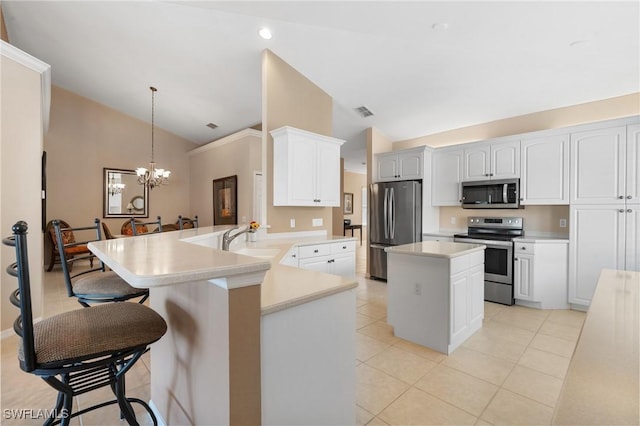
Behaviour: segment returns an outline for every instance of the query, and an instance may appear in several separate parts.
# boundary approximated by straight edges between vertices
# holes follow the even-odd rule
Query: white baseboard
[[[154,400],[149,400],[149,403],[148,403],[150,407],[157,419],[158,423],[159,426],[167,426],[167,425],[163,417],[160,413],[157,407],[153,401]]]

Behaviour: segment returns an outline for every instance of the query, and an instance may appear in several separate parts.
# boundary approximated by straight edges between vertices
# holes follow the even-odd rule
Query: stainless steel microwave
[[[462,201],[462,208],[473,209],[516,209],[520,207],[519,184],[519,179],[503,179],[501,180],[491,180],[464,182],[461,183]]]

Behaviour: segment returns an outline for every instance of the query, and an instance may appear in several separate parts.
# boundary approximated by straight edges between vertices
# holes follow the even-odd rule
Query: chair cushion
[[[147,293],[147,289],[136,288],[131,286],[112,270],[106,272],[98,272],[86,275],[73,283],[73,291],[75,295],[96,295],[108,297],[116,297]]]
[[[78,246],[68,247],[64,250],[67,255],[73,255],[89,253],[89,249],[88,249],[87,245],[80,245]]]
[[[165,334],[167,327],[165,320],[153,310],[137,303],[121,302],[89,307],[59,314],[34,324],[34,339],[37,365],[58,366],[73,360],[86,360],[125,350],[148,345],[158,340]],[[19,358],[23,360],[22,344],[20,345]]]

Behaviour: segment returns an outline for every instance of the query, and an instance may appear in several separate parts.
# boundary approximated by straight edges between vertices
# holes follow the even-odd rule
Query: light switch
[[[290,228],[295,228],[295,219],[293,218],[291,219],[290,220]]]

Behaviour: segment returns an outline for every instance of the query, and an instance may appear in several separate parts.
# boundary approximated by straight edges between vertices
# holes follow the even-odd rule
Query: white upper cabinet
[[[273,156],[273,188],[274,206],[325,206],[336,207],[340,206],[340,147],[345,141],[286,126],[270,132],[274,139]]]
[[[433,155],[432,172],[432,206],[460,206],[461,202],[460,188],[463,172],[463,161],[464,151],[460,148],[442,148],[435,151]]]
[[[571,133],[571,204],[623,204],[627,201],[637,200],[637,194],[631,194],[627,189],[627,126],[623,126]],[[637,181],[637,157],[636,164],[631,164],[629,177],[635,175]],[[633,183],[629,186],[634,190]]]
[[[569,204],[569,134],[563,134],[526,140],[521,142],[521,181],[520,185],[521,205],[538,205]]]
[[[494,143],[477,143],[469,145],[464,150],[464,158],[463,181],[469,181],[495,179],[516,178],[520,177],[520,141]]]
[[[376,172],[376,182],[404,180],[423,179],[424,147],[420,148],[396,151],[376,154],[375,158]]]

